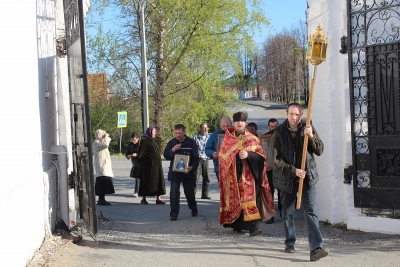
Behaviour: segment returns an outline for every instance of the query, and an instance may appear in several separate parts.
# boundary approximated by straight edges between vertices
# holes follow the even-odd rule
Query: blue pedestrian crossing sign
[[[116,127],[120,128],[124,128],[127,127],[127,112],[117,112],[118,114],[118,126]]]

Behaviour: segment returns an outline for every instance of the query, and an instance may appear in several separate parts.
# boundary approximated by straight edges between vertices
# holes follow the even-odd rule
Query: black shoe
[[[195,217],[198,215],[198,210],[199,209],[196,208],[192,209],[191,214],[194,218]]]
[[[242,229],[238,228],[233,228],[233,231],[239,233],[240,233]]]
[[[329,250],[324,248],[320,248],[320,247],[314,250],[310,253],[310,261],[317,261],[322,258],[327,256],[329,252]]]
[[[176,221],[177,219],[177,217],[170,217],[171,222],[172,221]]]
[[[97,203],[97,205],[106,206],[111,206],[111,203],[108,202],[104,199],[99,199]]]
[[[289,247],[285,247],[285,252],[288,253],[295,253],[295,248],[290,246]]]
[[[251,233],[248,235],[252,236],[256,236],[262,234],[262,230],[260,229],[256,229],[249,232]]]
[[[265,222],[267,223],[265,224],[273,224],[274,222],[274,217],[273,217]]]
[[[202,196],[201,199],[211,199],[211,197],[207,196]]]

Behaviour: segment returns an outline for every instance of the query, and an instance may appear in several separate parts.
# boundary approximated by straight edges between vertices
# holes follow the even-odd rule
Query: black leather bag
[[[141,168],[139,164],[138,166],[132,167],[130,172],[130,176],[131,178],[135,178],[140,179],[140,172]]]

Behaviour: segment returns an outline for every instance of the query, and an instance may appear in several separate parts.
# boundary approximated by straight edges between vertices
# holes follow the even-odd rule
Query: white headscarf
[[[98,129],[95,134],[96,139],[101,141],[103,137],[106,132],[104,130]]]

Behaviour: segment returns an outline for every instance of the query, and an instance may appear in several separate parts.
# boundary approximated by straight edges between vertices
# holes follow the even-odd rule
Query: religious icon
[[[173,171],[178,172],[182,172],[186,173],[189,164],[190,156],[188,155],[175,154],[174,160],[173,163]]]
[[[267,134],[259,136],[259,138],[260,142],[265,154],[267,157],[268,158],[270,157],[269,148],[270,143],[272,135],[273,134]]]
[[[217,141],[216,152],[219,153],[221,147],[224,139],[225,134],[218,134],[217,137]]]
[[[184,170],[185,168],[184,162],[183,158],[180,158],[178,163],[175,168],[179,170]]]

